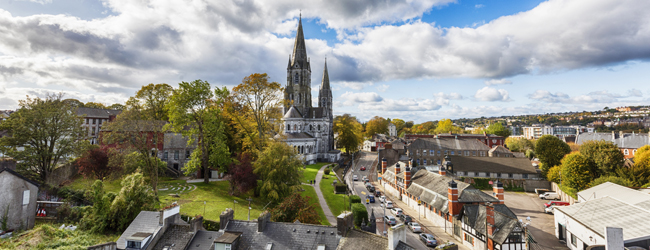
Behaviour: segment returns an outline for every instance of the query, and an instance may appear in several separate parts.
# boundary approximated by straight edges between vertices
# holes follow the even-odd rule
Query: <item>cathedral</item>
[[[306,164],[312,164],[319,161],[324,162],[334,162],[340,159],[340,151],[334,148],[333,118],[332,107],[332,98],[326,60],[324,64],[323,75],[319,90],[318,102],[317,107],[312,107],[311,76],[311,68],[310,61],[307,55],[301,20],[300,18],[292,53],[287,66],[287,82],[284,92],[284,101],[282,122],[283,126],[282,132],[286,143],[295,147],[303,158]]]

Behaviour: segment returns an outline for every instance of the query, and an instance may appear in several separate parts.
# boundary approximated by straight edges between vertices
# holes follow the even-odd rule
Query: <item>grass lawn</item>
[[[338,216],[340,214],[345,210],[349,210],[349,198],[342,194],[334,194],[334,186],[332,186],[333,181],[336,180],[338,181],[332,172],[328,178],[328,179],[323,178],[320,183],[320,188],[326,201],[328,206],[332,212],[334,216]]]
[[[309,180],[314,180],[320,168],[325,165],[329,164],[331,163],[317,163],[315,164],[307,165],[305,169],[303,171],[303,175],[301,179],[301,182],[304,183],[308,183]]]
[[[75,190],[81,190],[79,189],[87,190],[91,190],[92,185],[96,180],[92,178],[85,179],[82,175],[77,175],[72,182],[68,187]],[[121,183],[122,179],[115,180],[107,180],[103,181],[104,189],[106,192],[110,192],[119,193],[121,187]]]
[[[300,194],[304,197],[306,196],[310,197],[310,204],[312,204],[316,209],[320,217],[320,223],[323,225],[331,225],[328,221],[324,213],[316,193],[314,187],[309,185],[302,185],[302,188],[306,191],[304,191]]]
[[[19,250],[26,249],[85,249],[89,246],[116,241],[120,236],[116,234],[105,235],[101,234],[94,234],[78,229],[74,231],[64,230],[57,229],[61,224],[51,224],[47,223],[36,225],[33,229],[19,233],[13,237],[8,239],[0,239],[0,249],[14,249]]]

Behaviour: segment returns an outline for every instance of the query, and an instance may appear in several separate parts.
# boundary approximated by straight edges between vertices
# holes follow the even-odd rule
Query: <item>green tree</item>
[[[61,93],[57,95],[48,95],[45,99],[37,98],[33,99],[29,98],[19,101],[20,108],[5,120],[0,123],[0,130],[9,131],[9,136],[0,138],[0,144],[5,154],[13,158],[18,162],[18,170],[24,175],[44,182],[57,166],[68,161],[82,144],[81,138],[82,134],[82,118],[76,115],[76,108],[63,101]]]
[[[106,109],[106,106],[104,104],[95,102],[89,102],[85,103],[83,107],[89,108]]]
[[[594,163],[598,169],[598,175],[614,175],[616,170],[623,165],[624,160],[624,156],[621,151],[614,143],[602,140],[600,141],[588,141],[584,143],[580,146],[580,153],[586,157]]]
[[[401,130],[405,128],[406,124],[406,122],[404,120],[395,118],[396,119],[392,119],[391,122],[392,123],[396,126],[396,130],[398,133],[398,135],[401,131]]]
[[[300,180],[303,170],[303,163],[296,151],[292,146],[282,142],[270,141],[268,146],[261,152],[258,159],[254,164],[254,173],[258,175],[262,181],[258,185],[262,197],[273,202],[279,202],[292,193],[301,184]]]
[[[435,127],[434,133],[438,134],[449,133],[462,133],[463,129],[454,125],[452,121],[449,119],[443,119],[439,121],[438,122],[436,129]]]
[[[362,127],[355,117],[354,117],[349,114],[344,114],[344,115],[334,117],[334,123],[333,127],[334,133],[338,133],[338,139],[336,142],[338,148],[344,148],[346,152],[350,154],[358,151],[359,146],[363,143]]]
[[[557,184],[561,183],[561,175],[560,177],[561,169],[562,169],[561,166],[555,166],[551,168],[550,168],[547,174],[547,180],[552,182],[559,183]]]
[[[420,124],[417,124],[411,127],[410,132],[410,133],[415,134],[434,134],[435,132],[436,127],[436,123],[432,121],[428,121]]]
[[[575,152],[565,156],[561,161],[561,167],[562,185],[570,187],[575,189],[579,191],[588,188],[591,181],[595,179],[596,171],[597,171],[592,161],[591,161],[586,157],[577,152]]]
[[[63,102],[75,108],[84,107],[84,103],[82,102],[77,99],[64,99]]]
[[[496,122],[497,123],[493,123],[489,126],[488,127],[485,132],[489,134],[493,134],[504,137],[505,138],[509,137],[511,133],[509,129],[503,126],[503,124]]]
[[[203,168],[204,182],[209,184],[209,170],[210,166],[217,167],[223,171],[230,163],[230,153],[226,143],[225,132],[225,125],[221,115],[221,109],[218,108],[219,103],[223,102],[223,97],[227,95],[227,90],[224,86],[223,90],[218,88],[215,92],[219,98],[213,99],[214,95],[208,82],[200,80],[196,80],[191,82],[183,82],[179,83],[179,88],[174,90],[170,101],[166,107],[169,112],[169,118],[170,122],[166,127],[189,138],[188,145],[193,144],[196,140],[198,147],[192,153],[190,161],[184,167],[185,172],[190,174]]]
[[[616,184],[627,187],[632,187],[634,186],[633,182],[627,179],[621,177],[615,176],[602,176],[596,179],[595,179],[590,183],[590,187],[593,187],[601,184],[607,182],[615,183]]]
[[[242,107],[237,110],[239,114],[232,116],[240,127],[257,147],[257,151],[262,151],[267,138],[272,135],[274,128],[280,129],[273,123],[280,121],[281,112],[278,112],[282,104],[281,94],[283,89],[279,83],[270,81],[268,76],[265,72],[264,74],[256,73],[244,78],[241,83],[232,89],[232,98]],[[244,117],[254,120],[253,124],[246,121]],[[252,138],[257,136],[257,140]],[[250,125],[254,125],[252,129]]]
[[[532,140],[529,140],[525,138],[521,137],[517,138],[510,137],[506,138],[505,143],[509,150],[513,151],[514,152],[525,152],[530,149],[534,149],[534,144]]]
[[[537,140],[535,147],[535,154],[539,159],[542,164],[541,168],[543,176],[546,176],[547,171],[552,167],[560,164],[563,157],[567,154],[571,152],[570,147],[564,142],[558,138],[552,135],[544,135]]]
[[[354,224],[357,226],[361,226],[362,223],[368,223],[368,212],[365,206],[361,203],[353,203],[352,206],[352,211],[354,220]]]
[[[143,112],[143,116],[148,120],[159,120],[166,121],[169,119],[166,107],[170,101],[173,89],[170,85],[164,83],[160,84],[155,84],[151,83],[141,87],[141,89],[136,92],[135,96],[131,97],[127,102],[127,106],[135,106]]]
[[[276,207],[271,209],[271,220],[277,222],[288,222],[292,223],[297,220],[302,223],[315,224],[320,224],[320,218],[316,210],[309,202],[310,197],[302,197],[298,192],[294,192],[294,193],[285,199]]]
[[[376,116],[369,120],[368,122],[365,129],[365,134],[367,137],[371,137],[376,134],[388,134],[388,126],[389,122],[384,118],[382,117]]]
[[[116,104],[113,104],[107,107],[107,109],[116,110],[124,110],[126,108],[125,105],[118,103],[114,103]]]
[[[122,187],[120,191],[111,203],[109,216],[112,222],[111,225],[114,230],[118,232],[124,231],[142,210],[154,210],[156,202],[156,196],[151,192],[149,187],[146,184],[143,176],[139,173],[134,173],[124,178],[121,183]]]

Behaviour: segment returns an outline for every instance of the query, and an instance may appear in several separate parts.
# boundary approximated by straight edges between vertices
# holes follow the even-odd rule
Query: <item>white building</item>
[[[388,127],[389,131],[389,136],[392,137],[398,136],[397,135],[396,125],[392,123],[389,123]]]

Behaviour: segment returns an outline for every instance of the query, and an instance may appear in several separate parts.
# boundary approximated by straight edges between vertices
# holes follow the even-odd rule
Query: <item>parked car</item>
[[[366,196],[366,198],[369,202],[370,203],[375,203],[375,197],[373,195],[370,195]]]
[[[398,216],[402,214],[403,214],[403,213],[402,209],[398,208],[392,208],[391,211],[394,215]]]
[[[388,200],[388,201],[385,202],[385,205],[387,209],[391,209],[395,206],[393,206],[393,202]]]
[[[361,171],[365,171],[366,169],[365,165],[364,167],[363,165],[360,169]]]
[[[427,246],[435,247],[437,246],[437,242],[434,236],[430,234],[422,233],[419,235],[420,240]]]
[[[551,207],[547,207],[544,209],[545,213],[554,214],[554,207],[556,206],[549,206]]]
[[[547,192],[541,195],[540,196],[541,199],[550,200],[552,200],[559,199],[559,195],[557,193],[553,192]]]
[[[547,192],[551,192],[551,190],[547,189],[536,188],[535,191],[536,194],[539,195],[543,194]]]
[[[375,191],[375,187],[374,186],[370,186],[368,189],[369,192],[374,193]]]
[[[375,194],[376,197],[378,197],[382,196],[382,192],[378,190],[376,190],[374,194]]]
[[[546,203],[545,202],[544,207],[547,208],[553,206],[567,206],[571,204],[569,202],[559,201],[551,201]]]
[[[384,221],[388,224],[392,226],[393,226],[397,224],[397,222],[395,218],[396,217],[394,217],[390,215],[386,215],[385,217],[384,215]]]
[[[412,222],[412,217],[411,217],[408,215],[402,213],[399,217],[404,223],[404,224],[408,224],[408,223]]]
[[[422,229],[420,225],[418,223],[414,222],[411,222],[407,223],[408,227],[412,232],[417,233],[422,233]]]
[[[378,198],[380,202],[381,203],[385,203],[386,201],[386,200],[385,196],[378,196]]]
[[[359,180],[357,175],[353,175],[353,181],[358,181]]]
[[[371,182],[367,179],[365,179],[362,181],[366,184],[369,184]]]

